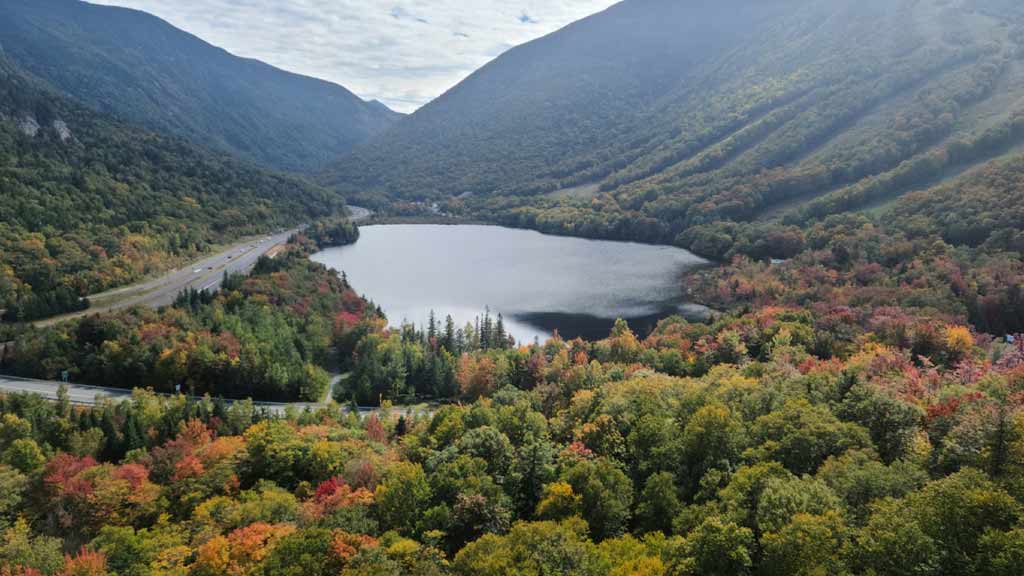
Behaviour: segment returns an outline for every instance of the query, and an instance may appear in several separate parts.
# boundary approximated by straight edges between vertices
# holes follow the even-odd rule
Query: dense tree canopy
[[[54,403],[29,394],[0,394],[0,576],[111,575],[396,575],[763,576],[820,575],[1009,576],[1024,558],[1024,311],[1024,263],[1021,259],[1021,114],[1001,104],[1018,82],[1024,11],[1008,0],[708,2],[687,36],[676,25],[693,3],[630,0],[595,18],[501,58],[357,159],[365,174],[348,181],[374,197],[403,197],[390,213],[477,217],[559,233],[675,243],[724,261],[685,277],[689,297],[717,309],[705,323],[666,317],[647,335],[619,320],[605,339],[516,343],[491,311],[464,327],[432,315],[426,326],[393,326],[345,277],[307,260],[313,249],[357,241],[358,229],[344,219],[316,222],[246,276],[227,277],[219,293],[189,292],[168,308],[107,314],[17,333],[6,366],[22,374],[136,388],[131,400],[76,408],[63,391]],[[59,308],[94,290],[129,280],[232,234],[336,211],[337,199],[299,181],[252,171],[186,146],[108,123],[44,90],[0,90],[0,151],[10,150],[0,175],[15,193],[0,226],[0,296],[18,314],[43,293]],[[607,47],[567,61],[544,54],[570,55],[628,19],[638,5],[646,9],[640,47]],[[654,44],[695,52],[673,74],[636,55]],[[255,407],[251,398],[314,402],[278,415]],[[447,123],[455,104],[482,94],[490,100]],[[713,24],[731,16],[744,34],[718,34]],[[504,170],[484,171],[478,159],[502,159]],[[650,76],[664,76],[646,94],[635,91]],[[522,114],[538,101],[550,100],[536,116]],[[416,136],[399,157],[389,147]],[[11,70],[12,85],[37,86]],[[340,373],[330,398],[328,369]],[[564,75],[577,64],[594,74]],[[74,209],[95,216],[78,225]]]
[[[385,374],[377,396],[385,401],[376,413],[351,412],[336,404],[274,418],[251,405],[136,392],[132,401],[80,408],[19,393],[0,398],[0,559],[10,574],[125,574],[543,574],[735,575],[740,574],[1011,574],[1017,567],[1024,528],[1024,377],[1024,348],[935,318],[893,318],[891,311],[840,323],[797,308],[776,306],[695,325],[673,317],[642,339],[620,321],[607,339],[517,346],[490,331],[456,330],[450,340],[442,327],[387,329],[376,315],[342,307],[336,319],[356,322],[334,338],[338,347],[354,341],[353,373]],[[306,275],[320,273],[297,249],[293,260],[265,261],[248,280],[231,280],[222,296],[194,301],[195,295],[162,314],[213,315],[222,327],[260,295],[273,310],[296,305],[266,281],[303,286]],[[78,322],[76,332],[106,349],[121,341],[115,318]],[[387,399],[419,394],[469,402],[399,411]],[[350,291],[341,282],[322,299],[305,302],[314,311],[330,301],[348,302]],[[429,366],[457,358],[449,370]]]
[[[121,124],[71,102],[17,69],[0,52],[0,308],[6,308],[8,320],[34,319],[81,306],[78,299],[180,264],[227,240],[304,222],[343,210],[342,201],[331,193],[296,178],[277,175],[174,139],[163,137]]]
[[[284,252],[259,260],[251,276],[226,276],[218,294],[193,291],[183,293],[172,307],[159,310],[136,308],[122,313],[93,316],[22,334],[8,362],[16,374],[55,380],[66,370],[73,381],[116,387],[148,387],[163,393],[179,390],[196,395],[210,394],[230,398],[253,398],[259,400],[322,400],[328,392],[329,377],[324,369],[331,362],[334,339],[345,339],[362,321],[375,325],[376,312],[332,271],[305,258],[317,245],[353,242],[359,230],[346,221],[332,224],[314,223],[308,234],[295,237]]]

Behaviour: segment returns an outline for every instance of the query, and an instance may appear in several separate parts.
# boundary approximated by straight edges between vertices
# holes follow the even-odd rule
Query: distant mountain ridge
[[[602,139],[624,134],[688,75],[697,72],[707,51],[725,51],[761,20],[775,16],[800,0],[769,2],[734,0],[725,3],[683,2],[676,0],[627,0],[542,38],[511,49],[438,98],[422,107],[396,128],[360,148],[327,171],[326,180],[343,186],[379,188],[390,194],[411,197],[518,192],[530,189],[531,181],[543,178],[562,161],[592,151]],[[741,5],[744,11],[724,4]],[[731,26],[722,25],[727,17]]]
[[[711,257],[727,257],[737,252],[789,257],[801,243],[781,241],[762,250],[750,246],[766,236],[789,239],[828,216],[864,210],[882,214],[907,194],[955,178],[1024,147],[1024,6],[1012,0],[726,0],[625,0],[609,9],[504,54],[388,132],[360,147],[324,172],[323,181],[361,195],[366,203],[378,198],[431,201],[458,198],[444,209],[547,232],[677,244]]]
[[[364,101],[339,85],[286,72],[255,60],[236,57],[146,13],[123,8],[93,5],[77,0],[0,0],[0,42],[15,63],[94,109],[166,133],[183,136],[208,147],[222,150],[276,169],[294,171],[312,171],[390,127],[401,116],[379,103]]]

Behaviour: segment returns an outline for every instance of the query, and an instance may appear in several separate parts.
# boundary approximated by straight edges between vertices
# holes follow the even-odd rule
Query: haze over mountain
[[[1022,139],[1017,116],[1024,104],[1024,67],[1020,59],[1024,17],[1018,3],[1007,0],[812,0],[693,2],[670,0],[628,0],[549,36],[509,51],[378,139],[356,150],[330,169],[323,179],[342,188],[393,198],[420,200],[459,196],[470,209],[499,221],[554,232],[678,243],[712,256],[723,256],[747,240],[728,223],[756,221],[757,226],[803,225],[831,214],[870,208],[880,210],[904,193],[939,182],[1007,153]]]
[[[339,85],[286,72],[257,61],[236,57],[145,13],[122,8],[93,5],[75,0],[0,0],[0,42],[15,63],[98,111],[241,156],[276,169],[303,171],[316,169],[385,129],[401,116],[378,103],[364,101]]]

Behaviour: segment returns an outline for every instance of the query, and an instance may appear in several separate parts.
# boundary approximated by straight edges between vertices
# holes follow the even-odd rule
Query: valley
[[[528,10],[494,0],[317,6],[285,0],[261,10],[250,2],[143,0],[0,0],[0,576],[1018,576],[1024,555],[1024,9],[1017,0],[635,0],[529,4]],[[354,86],[300,76],[243,56],[258,28],[259,53]],[[227,33],[239,56],[207,43],[188,29]],[[399,115],[374,99],[383,93],[417,110]]]

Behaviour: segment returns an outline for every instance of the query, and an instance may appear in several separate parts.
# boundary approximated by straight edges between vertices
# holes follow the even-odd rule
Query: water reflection
[[[322,251],[312,258],[347,274],[354,287],[381,306],[394,326],[406,321],[423,325],[433,309],[441,322],[450,314],[461,328],[489,308],[493,317],[502,314],[508,331],[519,341],[544,340],[556,330],[566,337],[600,338],[606,336],[615,318],[624,317],[642,333],[650,329],[660,318],[677,313],[700,317],[701,309],[683,302],[680,275],[707,261],[679,248],[550,236],[531,231],[485,226],[388,225],[364,227],[358,244]]]

